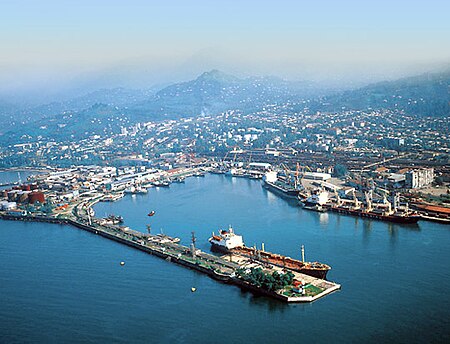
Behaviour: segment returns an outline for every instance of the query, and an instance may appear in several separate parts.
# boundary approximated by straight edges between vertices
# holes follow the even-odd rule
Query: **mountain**
[[[217,70],[212,70],[202,74],[194,80],[175,84],[162,89],[151,98],[129,109],[133,112],[140,112],[154,118],[195,116],[203,113],[210,114],[216,114],[231,109],[237,109],[243,111],[253,111],[266,104],[282,102],[318,94],[318,87],[311,83],[293,83],[274,77],[252,77],[241,79]]]
[[[155,91],[156,90],[148,89],[141,90],[141,89],[114,88],[112,89],[101,89],[66,101],[54,102],[46,104],[26,110],[25,113],[29,115],[34,115],[42,117],[49,115],[54,115],[66,112],[77,112],[88,109],[96,104],[103,104],[115,107],[124,107],[131,106],[136,103],[139,103],[154,95]]]
[[[328,111],[339,111],[343,109],[352,110],[382,109],[400,110],[409,114],[425,116],[450,116],[450,72],[443,72],[441,73],[430,73],[412,77],[404,78],[397,80],[377,83],[366,86],[362,88],[337,94],[323,98],[310,107],[315,110]]]
[[[275,77],[257,77],[239,78],[229,75],[217,70],[211,70],[200,75],[196,79],[171,85],[163,88],[157,92],[150,90],[133,90],[121,88],[109,89],[102,89],[68,101],[51,103],[20,112],[20,131],[16,122],[12,127],[2,127],[5,133],[1,139],[5,141],[18,141],[25,132],[28,138],[47,138],[64,139],[71,136],[79,138],[91,136],[96,134],[117,133],[121,126],[127,126],[137,122],[161,120],[166,118],[170,119],[205,114],[216,114],[231,109],[246,112],[257,110],[268,104],[283,103],[321,94],[322,89],[311,83],[305,82],[291,82]]]
[[[83,115],[87,112],[92,112],[92,108],[99,104],[102,104],[111,108],[111,114],[115,114],[115,110],[128,107],[141,102],[154,95],[156,91],[153,89],[138,89],[115,88],[111,89],[100,89],[96,91],[64,101],[57,101],[37,106],[21,106],[4,101],[0,97],[0,118],[3,124],[0,132],[13,129],[17,126],[38,121],[50,121],[54,118],[58,118],[66,114],[71,114],[76,117],[78,113]],[[105,112],[102,116],[106,116]]]
[[[4,102],[0,102],[4,109],[3,116],[4,124],[0,130],[4,133],[0,138],[4,142],[18,142],[31,139],[44,138],[65,139],[69,137],[82,138],[98,134],[109,134],[119,132],[121,126],[128,126],[137,122],[153,121],[209,114],[213,115],[228,110],[238,110],[245,113],[259,110],[268,104],[283,104],[289,102],[303,108],[305,106],[300,100],[317,99],[308,103],[309,111],[313,113],[317,111],[328,111],[380,109],[390,109],[403,110],[409,114],[429,116],[448,116],[450,112],[449,85],[450,73],[429,74],[369,85],[358,89],[332,94],[333,90],[322,88],[311,82],[291,82],[275,77],[254,77],[240,78],[214,70],[202,74],[195,79],[167,86],[156,92],[152,90],[134,90],[122,88],[103,89],[63,102],[57,102],[26,110],[18,110]]]
[[[18,106],[20,105],[15,104],[4,97],[0,97],[0,120],[3,124],[12,121],[14,118],[14,114],[15,114],[22,109]]]
[[[0,135],[0,142],[8,143],[15,142],[21,142],[24,135],[26,140],[34,140],[39,138],[48,139],[54,139],[58,141],[64,141],[71,138],[76,138],[80,139],[95,135],[98,135],[119,133],[121,126],[127,126],[130,124],[129,119],[118,107],[106,104],[97,103],[81,111],[67,111],[56,115],[43,117],[38,120],[18,124],[13,128],[8,130],[2,135]]]

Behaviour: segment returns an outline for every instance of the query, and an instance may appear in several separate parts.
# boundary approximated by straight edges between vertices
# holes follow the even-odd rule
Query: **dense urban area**
[[[171,171],[180,168],[214,166],[224,168],[247,168],[254,163],[268,164],[271,168],[280,170],[281,174],[322,173],[335,178],[336,183],[353,187],[360,191],[378,188],[400,191],[414,198],[421,197],[432,203],[443,204],[448,203],[449,161],[449,117],[411,117],[396,111],[347,111],[309,115],[305,113],[294,113],[290,104],[279,106],[266,106],[262,111],[243,115],[237,111],[228,111],[216,116],[202,116],[122,126],[119,134],[107,133],[94,135],[82,140],[39,140],[2,147],[1,162],[3,168],[14,167],[43,168],[51,170],[66,168],[72,171],[77,170],[94,169],[95,179],[104,174],[103,186],[129,171]],[[69,184],[63,181],[60,186],[67,191],[99,188],[97,184]],[[92,181],[88,173],[83,181]],[[59,125],[64,126],[64,119]]]

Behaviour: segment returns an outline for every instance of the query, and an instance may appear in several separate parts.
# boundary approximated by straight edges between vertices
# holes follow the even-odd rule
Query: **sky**
[[[141,0],[76,0],[42,0],[38,1],[0,0],[0,90],[42,89],[73,84],[147,87],[153,84],[189,79],[205,70],[216,68],[239,75],[277,75],[288,79],[337,80],[375,80],[432,70],[450,62],[450,1],[442,0],[415,1],[359,0],[272,0],[167,0],[163,1]]]

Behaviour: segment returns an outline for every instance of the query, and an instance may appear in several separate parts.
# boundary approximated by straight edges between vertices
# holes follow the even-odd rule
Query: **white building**
[[[434,168],[420,168],[422,169],[411,170],[405,173],[405,185],[406,187],[411,189],[420,188],[428,185],[432,183],[434,179]]]
[[[330,179],[331,177],[331,175],[327,173],[311,172],[305,172],[303,178],[308,179],[314,180],[318,180],[325,181]]]

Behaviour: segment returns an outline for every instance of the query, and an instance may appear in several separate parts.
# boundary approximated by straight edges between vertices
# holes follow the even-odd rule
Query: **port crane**
[[[293,185],[295,188],[297,184],[295,178],[295,177],[292,172],[289,168],[288,166],[287,166],[283,163],[281,163],[280,166],[284,174],[284,180],[287,185]]]
[[[348,199],[342,198],[340,197],[338,192],[337,189],[334,189],[334,193],[336,200],[336,204],[337,206],[341,206],[345,204],[343,203],[348,203],[352,205],[353,205],[353,209],[360,209],[361,207],[361,201],[357,198],[355,189],[354,188],[351,190],[352,194],[352,199]]]
[[[360,209],[361,207],[361,203],[358,199],[356,195],[356,192],[354,188],[352,191],[353,200],[354,204],[354,209]]]
[[[373,210],[372,196],[372,190],[365,192],[366,206],[366,211],[369,212]]]
[[[227,152],[224,157],[222,161],[222,164],[226,164],[225,163],[227,159],[230,154],[233,154],[233,158],[231,162],[233,166],[235,164],[237,156],[238,153],[242,153],[244,152],[243,150],[238,147],[240,146],[235,145],[233,148],[233,150]]]
[[[383,196],[383,201],[381,204],[377,204],[377,207],[384,208],[385,215],[390,215],[394,213],[399,209],[400,205],[400,198],[399,193],[394,193],[392,196],[392,202],[388,201],[388,196],[390,193],[388,190],[380,188],[374,188],[378,191],[382,192]],[[371,211],[374,209],[373,200],[373,191],[371,190],[365,193],[366,197],[367,211]],[[409,211],[407,203],[406,205],[405,212],[408,213]]]

